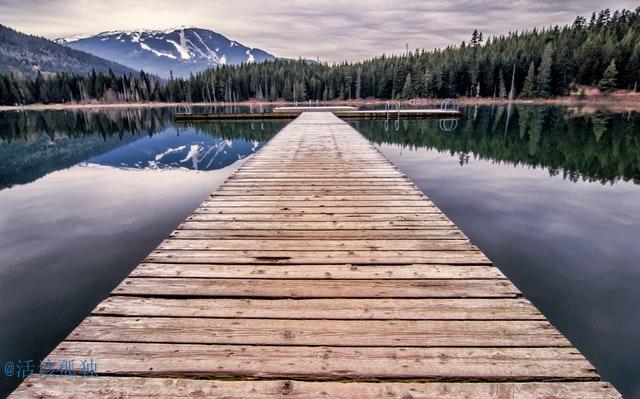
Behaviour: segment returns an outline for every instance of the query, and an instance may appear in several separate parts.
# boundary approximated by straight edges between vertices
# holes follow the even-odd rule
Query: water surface
[[[640,116],[636,114],[613,114],[602,112],[587,114],[558,107],[508,107],[463,108],[463,116],[457,121],[422,120],[358,121],[352,123],[419,186],[570,340],[596,367],[604,379],[612,382],[628,398],[640,399],[640,244]]]
[[[257,151],[285,122],[243,123],[217,123],[198,125],[173,125],[168,108],[141,110],[14,112],[0,113],[0,296],[0,362],[23,360],[39,361],[76,326],[114,287],[227,177],[237,168],[244,158]],[[0,398],[10,391],[21,381],[0,371]]]

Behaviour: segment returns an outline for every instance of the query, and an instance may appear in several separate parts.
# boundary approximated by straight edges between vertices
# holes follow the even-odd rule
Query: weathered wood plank
[[[405,207],[376,207],[372,206],[364,207],[299,207],[293,208],[281,207],[252,207],[248,208],[228,207],[211,207],[205,206],[197,208],[193,214],[226,214],[233,215],[246,214],[293,215],[316,214],[324,215],[339,214],[362,215],[375,215],[379,214],[388,215],[417,214],[439,214],[443,215],[439,209],[432,205],[427,206]]]
[[[245,265],[211,264],[142,263],[130,273],[130,277],[185,277],[208,278],[226,278],[303,279],[457,279],[485,279],[506,278],[496,267],[488,266],[428,265],[352,265],[348,264],[280,265],[261,265],[249,264]]]
[[[170,238],[162,242],[156,249],[163,250],[184,250],[188,249],[209,250],[242,250],[297,251],[301,250],[310,251],[390,251],[440,251],[444,250],[451,251],[460,251],[479,250],[467,240],[346,240],[328,240],[308,242],[297,240],[241,240],[191,239],[187,240],[174,238]]]
[[[482,252],[474,250],[440,251],[393,251],[389,250],[371,251],[276,251],[232,250],[166,250],[156,249],[146,258],[146,262],[167,263],[189,263],[258,264],[348,264],[363,265],[398,264],[403,265],[416,263],[425,264],[466,264],[474,265],[491,263]]]
[[[311,184],[338,185],[367,184],[372,184],[385,185],[399,183],[408,183],[410,181],[403,177],[391,178],[374,177],[366,178],[360,178],[342,177],[333,175],[333,177],[309,177],[307,178],[301,177],[278,178],[274,177],[270,178],[266,177],[245,177],[235,176],[229,182],[234,183],[272,185],[297,184],[303,187],[307,184]]]
[[[413,184],[405,182],[397,182],[392,184],[388,183],[384,184],[377,184],[376,182],[364,183],[349,182],[349,184],[323,183],[284,182],[276,183],[265,182],[260,184],[256,183],[246,183],[230,181],[221,186],[217,192],[240,191],[244,190],[275,191],[290,191],[305,192],[309,190],[326,191],[362,191],[375,192],[400,189],[405,190],[417,190]]]
[[[268,345],[285,345],[373,347],[517,347],[567,347],[572,345],[561,334],[546,321],[509,321],[411,320],[334,320],[329,323],[323,320],[261,319],[235,319],[150,317],[89,316],[66,339],[70,341],[87,341],[169,343],[233,344]]]
[[[512,381],[596,380],[598,376],[591,365],[579,352],[572,348],[381,348],[341,347],[224,345],[85,342],[64,341],[44,360],[60,366],[62,359],[96,359],[96,369],[99,374],[107,375],[205,377],[295,378],[376,380],[381,378],[432,381]],[[75,362],[76,371],[81,372],[79,362]]]
[[[486,280],[445,279],[423,280],[358,280],[262,279],[214,279],[192,278],[127,278],[119,286],[114,289],[113,293],[119,295],[179,297],[235,297],[258,298],[264,297],[279,298],[457,298],[494,298],[516,297],[521,293],[506,279]]]
[[[318,207],[354,207],[365,206],[370,207],[382,202],[379,200],[333,200],[321,199],[297,200],[283,199],[270,201],[266,200],[255,201],[251,200],[238,200],[230,201],[220,197],[210,198],[202,203],[202,206],[209,207],[219,207],[223,208],[234,207]],[[419,199],[413,200],[406,199],[404,200],[388,200],[383,202],[386,207],[412,207],[416,206],[420,207],[431,203]]]
[[[337,398],[370,399],[383,397],[391,399],[423,398],[438,399],[540,399],[614,399],[620,397],[610,384],[599,382],[492,383],[452,383],[444,382],[422,383],[405,383],[397,382],[377,383],[355,382],[348,383],[327,381],[321,382],[284,380],[250,381],[201,380],[169,378],[113,377],[86,378],[82,376],[50,378],[35,375],[28,378],[20,388],[12,394],[11,399],[42,398],[68,398],[71,391],[79,397],[100,397],[110,399],[118,399],[126,397],[145,399],[165,398],[169,399],[201,397],[234,399],[307,398]]]
[[[340,213],[336,214],[305,214],[301,213],[297,214],[233,214],[195,213],[187,218],[188,221],[234,221],[257,222],[334,222],[357,221],[365,222],[378,221],[400,222],[407,221],[449,221],[444,215],[436,213],[423,213],[413,214],[409,213],[399,214],[344,214]]]
[[[476,265],[492,265],[485,255],[478,251],[320,251],[273,251],[225,250],[206,251],[194,250],[156,250],[145,258],[145,262],[163,263],[208,264],[212,263],[225,264],[248,264],[265,265],[278,264],[285,265],[308,264],[340,264],[367,265],[392,265],[425,264]]]
[[[404,239],[425,240],[434,239],[438,240],[447,239],[466,239],[465,235],[458,229],[422,229],[418,230],[402,229],[388,230],[383,229],[371,230],[288,230],[280,229],[276,230],[252,229],[243,230],[239,229],[207,229],[207,225],[201,225],[202,229],[195,229],[191,226],[182,224],[179,229],[171,233],[171,237],[199,239],[234,239],[241,238],[264,239],[278,239],[320,240],[342,238],[353,240],[362,239]]]
[[[300,195],[292,195],[288,194],[276,195],[223,195],[216,193],[209,198],[208,202],[231,201],[235,202],[250,201],[255,202],[258,206],[261,202],[278,201],[285,199],[288,201],[301,201],[305,202],[314,201],[328,201],[351,202],[356,201],[360,202],[383,201],[421,201],[424,195],[420,194],[372,195],[363,196],[361,195],[322,195],[318,194]]]
[[[187,317],[308,319],[355,319],[378,320],[386,319],[407,320],[545,320],[544,316],[525,298],[478,298],[474,299],[442,298],[402,299],[361,299],[343,298],[339,300],[331,299],[264,299],[190,298],[178,299],[151,297],[111,296],[103,301],[93,310],[93,314],[102,315],[137,316]]]
[[[410,230],[419,229],[451,229],[456,226],[450,221],[344,221],[328,221],[324,222],[320,221],[313,222],[297,221],[276,222],[266,221],[207,221],[205,222],[188,220],[180,224],[179,228],[188,229],[224,229],[245,230],[249,229],[284,230],[353,230],[357,231],[383,229],[383,230],[398,229]]]

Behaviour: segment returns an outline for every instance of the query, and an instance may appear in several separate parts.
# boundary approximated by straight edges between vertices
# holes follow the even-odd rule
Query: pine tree
[[[415,97],[411,75],[411,73],[408,73],[403,86],[402,91],[402,98],[406,99],[410,99]]]
[[[635,44],[633,51],[627,62],[624,75],[625,75],[628,81],[630,86],[634,87],[634,93],[637,86],[638,79],[640,81],[640,41]]]
[[[479,33],[477,29],[475,29],[472,33],[472,35],[469,44],[471,47],[475,47],[478,45],[479,41],[478,42],[479,37]]]
[[[515,97],[515,73],[516,69],[515,68],[515,64],[514,63],[512,74],[511,84],[510,86],[509,99],[510,103]]]
[[[549,97],[551,94],[551,78],[553,58],[554,47],[551,41],[545,47],[543,52],[542,59],[538,74],[537,81],[537,95],[541,97]]]
[[[507,94],[506,86],[505,82],[502,67],[499,71],[499,89],[498,94],[500,99],[502,99],[506,98]]]
[[[520,93],[520,97],[527,98],[533,97],[535,93],[535,66],[533,60],[530,64],[524,83],[523,87]]]
[[[605,93],[609,93],[616,89],[617,85],[617,81],[616,77],[617,75],[617,71],[615,63],[615,60],[612,60],[608,67],[604,71],[602,79],[598,82],[598,86],[599,90]]]
[[[358,68],[357,73],[356,82],[356,86],[355,95],[356,99],[360,99],[361,97],[362,76],[362,68]]]

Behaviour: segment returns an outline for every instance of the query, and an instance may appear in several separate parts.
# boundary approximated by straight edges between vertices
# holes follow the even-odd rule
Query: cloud
[[[636,1],[567,0],[524,0],[506,1],[470,0],[436,1],[432,0],[362,1],[335,0],[327,4],[315,1],[240,0],[228,1],[185,0],[181,2],[170,0],[139,0],[135,2],[124,0],[99,1],[91,0],[2,0],[0,7],[1,22],[18,30],[51,38],[119,29],[156,29],[182,25],[212,29],[246,45],[264,49],[280,56],[317,58],[328,61],[358,60],[386,53],[398,53],[403,51],[407,42],[411,49],[420,48],[430,49],[458,43],[468,38],[474,29],[481,29],[486,36],[551,25],[571,23],[577,15],[589,16],[591,12],[606,8],[636,8]]]

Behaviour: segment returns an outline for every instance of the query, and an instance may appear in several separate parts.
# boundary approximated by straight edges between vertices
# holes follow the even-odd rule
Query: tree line
[[[640,79],[640,7],[634,10],[604,10],[588,18],[577,17],[571,25],[557,26],[484,38],[482,32],[474,31],[469,41],[459,45],[428,51],[423,49],[390,56],[385,55],[361,62],[345,62],[331,65],[300,60],[280,60],[211,68],[184,79],[157,80],[142,72],[139,76],[92,73],[88,75],[60,74],[44,78],[40,73],[32,80],[24,80],[12,75],[0,77],[0,102],[5,104],[41,102],[60,102],[93,100],[109,102],[165,101],[178,102],[233,102],[251,99],[271,101],[281,99],[292,101],[325,100],[438,98],[468,96],[505,98],[552,97],[570,94],[579,85],[596,85],[605,92],[619,88],[635,90]]]

